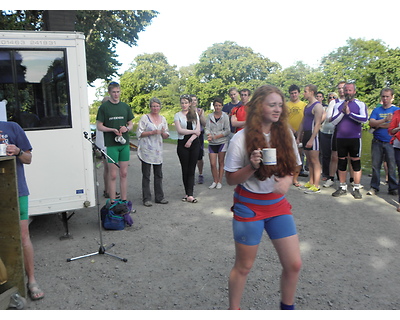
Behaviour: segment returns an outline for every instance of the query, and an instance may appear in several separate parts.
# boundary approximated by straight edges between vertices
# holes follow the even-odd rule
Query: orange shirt
[[[233,108],[231,112],[231,115],[235,115],[237,119],[237,121],[244,121],[246,120],[247,112],[247,106],[245,106],[241,105],[241,106]],[[237,132],[243,129],[244,128],[236,128],[235,132]]]

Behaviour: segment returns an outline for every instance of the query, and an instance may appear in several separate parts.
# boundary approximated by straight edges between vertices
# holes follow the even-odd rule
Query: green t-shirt
[[[106,102],[102,104],[98,110],[96,120],[103,123],[107,127],[117,129],[119,130],[121,126],[126,126],[128,122],[134,118],[131,108],[124,102],[120,102],[116,104],[111,103],[110,101],[106,101]],[[112,132],[104,132],[104,137],[105,145],[106,147],[122,145],[120,143],[115,141],[116,135]],[[123,134],[123,136],[127,142],[125,143],[129,143],[129,133],[127,132]]]

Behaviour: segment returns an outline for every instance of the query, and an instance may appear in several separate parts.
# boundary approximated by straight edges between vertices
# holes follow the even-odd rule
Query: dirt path
[[[35,248],[36,278],[47,294],[44,300],[29,303],[26,309],[43,310],[129,309],[134,310],[225,310],[228,305],[228,275],[234,261],[234,248],[232,239],[230,207],[234,188],[225,184],[221,190],[209,190],[208,186],[212,183],[208,159],[205,158],[205,184],[195,186],[195,194],[199,201],[196,205],[182,202],[183,190],[179,163],[174,145],[165,144],[164,177],[164,188],[169,204],[165,205],[158,204],[148,208],[141,204],[141,174],[136,152],[132,152],[132,158],[129,171],[129,195],[138,212],[132,215],[135,225],[122,231],[102,231],[104,244],[116,243],[108,252],[127,259],[125,263],[109,255],[99,255],[70,262],[66,259],[97,251],[99,247],[99,234],[97,220],[97,207],[78,211],[68,222],[73,239],[60,241],[59,237],[64,233],[63,225],[57,214],[36,217],[31,224],[31,236]],[[293,187],[287,197],[292,205],[301,242],[303,266],[296,296],[297,310],[346,310],[400,309],[400,276],[399,259],[400,231],[400,214],[396,212],[395,201],[397,197],[387,195],[386,186],[382,186],[382,191],[379,197],[366,196],[363,190],[363,200],[354,200],[351,195],[338,199],[331,196],[334,188],[324,189],[321,194],[307,195]],[[257,260],[248,280],[242,303],[242,309],[278,309],[280,264],[269,240],[263,237]],[[363,177],[362,185],[369,186],[369,178]],[[101,184],[102,169],[98,169]]]

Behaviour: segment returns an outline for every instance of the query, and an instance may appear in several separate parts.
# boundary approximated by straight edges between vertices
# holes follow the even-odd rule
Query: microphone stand
[[[97,211],[98,209],[98,221],[100,240],[100,246],[98,251],[84,255],[72,258],[68,258],[67,261],[68,262],[74,261],[79,259],[96,255],[101,255],[105,254],[116,258],[124,262],[129,261],[125,258],[122,258],[112,254],[108,253],[107,250],[115,246],[114,242],[107,247],[106,248],[103,244],[102,232],[101,217],[100,211],[99,192],[99,186],[96,169],[95,160],[95,151],[98,150],[106,157],[111,160],[113,164],[120,168],[119,164],[118,164],[111,158],[100,148],[96,145],[94,141],[89,137],[87,132],[83,132],[85,139],[89,141],[92,145],[93,151],[93,167],[96,185]]]

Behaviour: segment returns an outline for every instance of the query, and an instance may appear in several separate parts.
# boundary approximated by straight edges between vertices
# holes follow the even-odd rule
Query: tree
[[[138,33],[144,31],[147,26],[150,25],[152,19],[158,15],[158,12],[151,10],[76,10],[76,18],[75,31],[83,32],[86,38],[87,75],[88,84],[98,79],[110,80],[113,76],[117,74],[117,69],[121,64],[117,61],[116,44],[120,41],[130,46],[137,45]],[[0,18],[0,29],[7,30],[43,30],[45,25],[44,16],[44,10],[17,10],[15,11],[2,11]]]
[[[248,47],[242,47],[231,41],[227,41],[223,43],[217,43],[210,47],[202,53],[199,63],[195,65],[196,74],[199,79],[204,82],[208,82],[214,79],[221,79],[225,85],[229,85],[233,83],[245,83],[251,80],[264,80],[268,78],[269,74],[273,73],[280,68],[279,64],[271,61],[260,54],[254,53],[252,49]]]
[[[399,94],[400,96],[400,48],[394,49],[389,49],[380,59],[373,62],[369,66],[367,71],[366,80],[366,90],[368,93],[365,98],[368,102],[371,107],[376,105],[379,101],[381,88],[389,87],[393,89],[395,93],[395,97],[394,104],[399,105],[400,101]]]
[[[131,66],[122,76],[120,80],[121,90],[122,91],[121,98],[123,101],[127,101],[136,113],[142,113],[148,111],[148,103],[152,96],[156,95],[171,84],[177,81],[178,73],[176,70],[176,66],[170,66],[164,54],[160,53],[154,53],[152,54],[143,54],[137,56]],[[165,105],[165,101],[161,102]]]
[[[371,93],[371,89],[367,82],[367,75],[372,64],[381,58],[381,57],[386,55],[387,47],[381,40],[375,40],[353,39],[351,38],[347,40],[347,45],[339,48],[322,58],[320,71],[328,78],[333,90],[340,80],[353,81],[357,84],[357,93],[358,97],[362,97]]]

